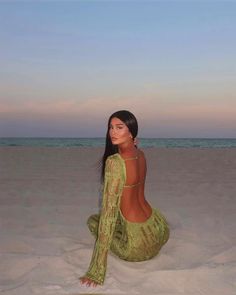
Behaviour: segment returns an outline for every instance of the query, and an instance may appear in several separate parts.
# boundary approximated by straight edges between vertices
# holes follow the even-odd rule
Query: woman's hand
[[[93,286],[94,287],[98,286],[96,285],[98,284],[89,278],[85,277],[82,278],[80,278],[80,283],[83,284],[81,285],[86,284],[87,287]]]

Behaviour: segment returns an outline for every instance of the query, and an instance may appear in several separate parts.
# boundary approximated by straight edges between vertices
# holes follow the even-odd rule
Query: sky
[[[45,1],[41,0],[21,1],[0,1],[0,137],[105,137],[108,117],[115,111],[125,109],[135,114],[139,124],[139,137],[236,138],[236,1],[147,1],[91,1]]]

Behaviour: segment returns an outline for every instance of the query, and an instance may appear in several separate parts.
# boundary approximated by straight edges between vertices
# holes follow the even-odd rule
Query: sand
[[[120,260],[109,254],[107,274],[104,286],[96,288],[81,286],[78,279],[87,269],[91,257],[94,241],[87,228],[86,221],[89,215],[98,211],[99,188],[99,176],[95,164],[104,150],[100,148],[76,148],[0,147],[0,290],[3,295],[62,294],[145,294],[174,295],[183,294],[232,295],[236,293],[236,149],[216,149],[148,148],[144,149],[148,163],[148,170],[146,186],[146,197],[152,206],[159,208],[169,221],[171,232],[169,241],[155,258],[149,261],[133,263]]]

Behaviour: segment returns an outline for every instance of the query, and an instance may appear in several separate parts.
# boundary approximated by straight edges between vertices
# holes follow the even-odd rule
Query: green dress
[[[144,222],[129,222],[122,214],[120,207],[120,199],[126,179],[126,169],[124,159],[117,153],[108,157],[106,161],[103,194],[102,206],[100,214],[95,214],[89,217],[87,223],[91,233],[95,236],[96,240],[90,264],[87,272],[82,278],[88,277],[98,284],[102,285],[104,283],[107,265],[107,260],[108,250],[123,260],[132,261],[142,261],[150,259],[156,255],[164,244],[169,240],[169,226],[165,218],[158,209],[152,207],[152,215]]]

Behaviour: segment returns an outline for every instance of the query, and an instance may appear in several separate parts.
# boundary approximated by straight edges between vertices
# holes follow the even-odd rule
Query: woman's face
[[[128,128],[123,121],[115,117],[111,119],[111,120],[109,128],[109,134],[113,145],[119,145],[124,143],[128,143],[129,141],[133,141],[132,138],[132,136]]]

